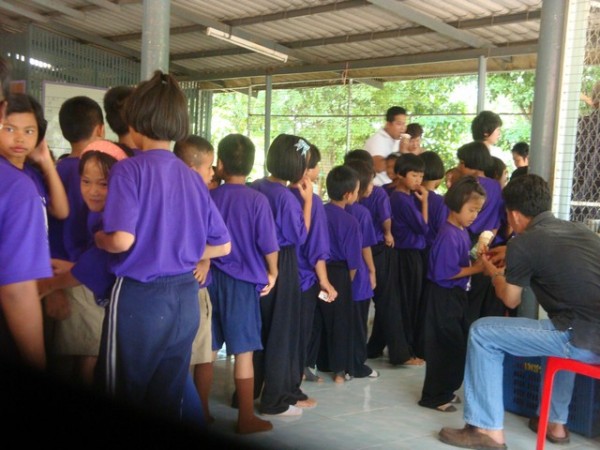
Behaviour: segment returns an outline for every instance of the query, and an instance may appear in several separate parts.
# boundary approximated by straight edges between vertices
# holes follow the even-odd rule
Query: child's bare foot
[[[345,382],[345,373],[343,372],[339,372],[334,375],[334,382],[340,384]]]
[[[249,434],[259,432],[267,431],[272,430],[273,426],[271,422],[261,419],[255,416],[252,416],[246,420],[242,421],[238,420],[236,431],[239,434]]]
[[[416,357],[413,357],[403,363],[404,366],[423,366],[425,363],[425,361],[421,359]]]
[[[301,408],[308,409],[313,408],[317,406],[317,402],[315,399],[311,398],[307,398],[306,400],[300,400],[296,402],[295,406]]]

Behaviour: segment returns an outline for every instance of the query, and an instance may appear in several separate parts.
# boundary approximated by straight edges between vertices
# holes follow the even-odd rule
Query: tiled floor
[[[369,364],[382,373],[379,379],[355,379],[338,386],[324,373],[325,383],[304,383],[302,387],[306,393],[318,400],[318,407],[305,411],[299,418],[271,418],[275,428],[269,432],[240,437],[240,443],[267,449],[375,449],[448,450],[453,448],[440,442],[436,434],[442,426],[463,427],[462,405],[458,405],[458,411],[454,413],[442,413],[420,407],[416,403],[419,397],[425,372],[424,368],[406,368],[390,366],[384,358],[369,360]],[[228,436],[232,436],[238,411],[229,407],[233,386],[232,373],[234,360],[221,356],[215,364],[215,378],[211,401],[211,413],[217,419],[210,429]],[[527,419],[507,412],[505,422],[508,449],[513,450],[530,450],[535,448],[535,434],[527,428]],[[600,450],[600,437],[589,439],[573,433],[569,446],[545,445],[548,450],[557,449]]]

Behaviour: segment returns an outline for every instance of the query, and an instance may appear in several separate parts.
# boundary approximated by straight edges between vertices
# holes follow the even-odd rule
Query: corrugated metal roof
[[[337,79],[341,70],[349,78],[362,76],[368,68],[369,76],[383,80],[416,74],[420,66],[429,76],[435,67],[445,74],[456,60],[470,61],[463,67],[473,67],[472,61],[482,54],[489,57],[488,69],[501,67],[505,70],[534,67],[542,0],[218,0],[171,0],[170,35],[171,70],[183,80],[218,81],[223,86],[242,86],[253,83],[267,74],[273,74],[275,83]],[[141,57],[143,2],[139,0],[55,0],[45,5],[14,0],[5,0],[0,6],[0,27],[12,32],[20,26],[33,22],[42,27],[122,53],[128,57]],[[272,47],[278,47],[289,54],[288,63],[282,63],[272,58],[205,35],[206,26],[215,26],[239,34]],[[513,57],[511,62],[502,54],[502,64],[495,64],[496,54],[492,48],[510,46]],[[453,27],[450,34],[436,31],[443,24]],[[472,39],[484,40],[481,45],[474,45]],[[411,12],[421,13],[421,18],[411,17]]]

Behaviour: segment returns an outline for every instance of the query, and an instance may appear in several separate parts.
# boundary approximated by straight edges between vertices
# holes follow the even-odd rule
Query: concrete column
[[[165,73],[169,73],[169,53],[170,23],[170,0],[144,0],[143,11],[142,45],[141,64],[141,80],[146,80],[152,77],[155,70],[160,70]]]
[[[485,109],[486,80],[487,72],[487,58],[484,56],[479,56],[478,61],[478,80],[477,103],[477,112],[479,113]]]

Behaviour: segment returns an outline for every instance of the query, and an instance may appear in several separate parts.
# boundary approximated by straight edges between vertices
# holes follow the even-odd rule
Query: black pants
[[[422,297],[425,269],[424,265],[425,251],[414,249],[398,249],[398,271],[399,275],[402,311],[402,316],[406,340],[412,356],[423,357],[424,350],[420,344],[424,343],[423,334],[423,329],[425,304],[422,301]]]
[[[433,407],[440,406],[450,402],[463,382],[468,332],[471,323],[468,318],[468,297],[466,292],[459,288],[448,289],[428,281],[425,287],[424,299],[427,303],[427,314],[425,324],[425,345],[426,371],[421,400],[419,402],[420,406]]]
[[[367,357],[367,322],[370,303],[370,299],[361,301],[353,301],[353,328],[352,332],[353,336],[352,343],[353,367],[350,375],[359,378],[370,376],[372,369],[365,364]]]
[[[320,336],[320,328],[321,322],[318,323],[318,329],[315,329],[315,320],[318,298],[318,294],[320,290],[319,282],[302,292],[301,307],[301,322],[300,345],[300,368],[303,372],[303,368],[309,366],[314,366],[316,358],[314,351],[315,342]],[[312,349],[313,355],[309,356]]]
[[[353,343],[352,330],[353,304],[349,271],[345,262],[331,262],[327,264],[328,278],[338,293],[336,300],[330,303],[319,301],[318,306],[322,319],[322,325],[321,344],[317,361],[318,368],[323,371],[331,371],[335,373],[344,372],[352,372],[353,366],[352,341]]]
[[[280,249],[278,261],[279,275],[275,286],[268,295],[260,299],[262,326],[262,338],[263,350],[255,352],[253,356],[255,379],[255,398],[260,394],[261,399],[259,408],[262,413],[277,414],[285,411],[299,400],[308,398],[298,389],[301,381],[300,356],[300,337],[301,293],[299,285],[296,250],[294,246],[287,246]]]
[[[376,357],[382,354],[384,347],[388,346],[389,363],[394,364],[402,364],[411,357],[405,334],[402,316],[402,310],[399,277],[395,275],[398,271],[398,258],[396,250],[381,244],[371,247],[376,271],[376,286],[373,299],[375,310],[373,328],[367,344],[367,352],[369,357]]]

